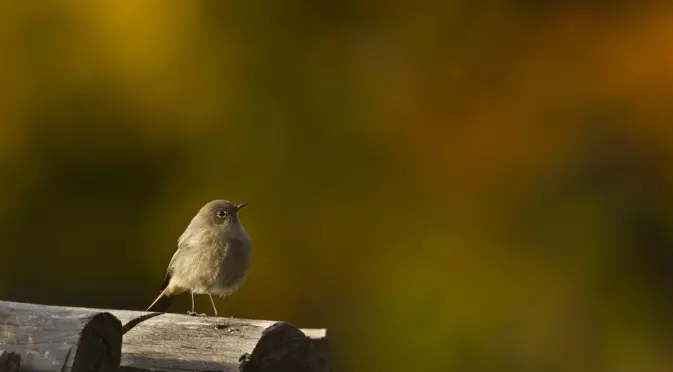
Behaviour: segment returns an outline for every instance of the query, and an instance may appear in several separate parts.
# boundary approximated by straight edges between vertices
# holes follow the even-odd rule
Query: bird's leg
[[[213,307],[214,312],[214,316],[217,317],[218,317],[218,312],[215,305],[213,298],[212,299],[212,294],[209,293],[210,300]]]
[[[197,315],[195,311],[195,306],[194,295],[193,291],[190,291],[191,295],[191,300],[192,306],[191,311],[189,311],[188,310],[187,315],[195,316]]]

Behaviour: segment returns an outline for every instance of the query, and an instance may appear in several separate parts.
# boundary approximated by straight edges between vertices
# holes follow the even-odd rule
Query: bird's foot
[[[205,317],[208,315],[205,313],[199,313],[192,311],[187,311],[186,314],[192,316]]]
[[[205,313],[199,313],[192,311],[187,311],[186,314],[192,316],[205,317],[209,316]]]

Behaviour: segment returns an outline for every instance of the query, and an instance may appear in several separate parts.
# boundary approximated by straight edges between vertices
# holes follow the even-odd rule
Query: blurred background
[[[0,15],[0,299],[86,307],[145,309],[157,294],[177,239],[199,208],[209,200],[222,198],[250,204],[240,215],[256,246],[250,276],[239,293],[217,302],[222,315],[289,321],[300,327],[328,327],[337,371],[673,371],[673,5],[664,2],[552,1],[447,1],[421,2],[253,1],[88,1],[2,2]],[[185,312],[189,299],[184,295],[171,311]],[[207,297],[196,299],[201,311],[211,311]]]

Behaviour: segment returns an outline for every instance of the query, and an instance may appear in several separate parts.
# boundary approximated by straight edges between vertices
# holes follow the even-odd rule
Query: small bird
[[[248,273],[252,252],[251,239],[240,222],[238,212],[248,203],[236,204],[226,200],[214,200],[202,207],[179,238],[176,250],[168,266],[160,294],[146,311],[165,311],[176,295],[187,291],[191,292],[192,304],[190,315],[195,315],[194,294],[207,294],[210,298],[216,318],[218,314],[212,295],[226,296],[235,293],[243,283]]]

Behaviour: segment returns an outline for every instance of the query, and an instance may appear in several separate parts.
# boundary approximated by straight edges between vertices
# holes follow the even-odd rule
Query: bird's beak
[[[237,211],[243,208],[244,207],[249,203],[245,202],[243,203],[242,203],[236,206]]]

